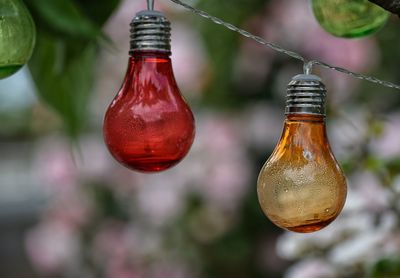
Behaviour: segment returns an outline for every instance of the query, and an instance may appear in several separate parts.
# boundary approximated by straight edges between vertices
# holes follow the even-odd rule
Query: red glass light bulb
[[[177,164],[188,152],[194,140],[195,128],[193,114],[180,93],[174,77],[169,52],[141,51],[135,51],[130,58],[126,77],[121,89],[109,107],[106,113],[103,128],[105,141],[109,150],[116,160],[130,169],[146,172],[153,172],[165,170]]]

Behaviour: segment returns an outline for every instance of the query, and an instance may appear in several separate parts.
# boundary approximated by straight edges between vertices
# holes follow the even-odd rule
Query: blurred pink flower
[[[93,213],[94,208],[91,199],[90,199],[79,191],[75,192],[71,192],[62,194],[55,196],[49,201],[48,205],[43,214],[43,221],[56,221],[63,224],[70,229],[77,231],[86,225],[92,219]]]
[[[50,222],[44,222],[30,231],[26,239],[26,249],[30,259],[34,266],[40,272],[48,274],[60,273],[78,258],[79,252],[79,245],[78,234],[68,226],[61,222],[54,221]]]
[[[107,268],[109,267],[113,268],[117,266],[121,265],[121,262],[129,262],[130,258],[130,253],[134,251],[132,247],[128,244],[128,238],[134,235],[129,235],[126,228],[126,224],[113,221],[106,221],[98,228],[93,240],[93,256],[96,260],[97,264],[103,266]]]
[[[386,233],[381,233],[375,230],[367,230],[367,231],[338,244],[332,250],[329,255],[329,260],[333,262],[333,263],[342,267],[349,267],[363,263],[373,262],[383,255],[380,251],[380,248],[378,248],[384,240],[387,235]],[[374,250],[374,253],[369,251]]]
[[[75,189],[78,183],[79,174],[73,159],[72,150],[63,138],[55,137],[57,138],[50,138],[42,141],[41,145],[38,146],[36,157],[33,165],[36,168],[43,185],[52,192],[67,192]]]
[[[290,267],[284,278],[334,278],[338,277],[334,268],[329,263],[322,259],[306,259]]]
[[[267,103],[257,102],[259,103],[253,103],[246,108],[241,116],[241,124],[243,137],[246,141],[245,144],[257,150],[274,149],[278,142],[283,129],[284,115],[284,108],[277,108],[277,107]]]
[[[364,205],[363,209],[373,213],[378,213],[384,211],[388,209],[390,204],[390,194],[381,183],[376,176],[369,172],[359,172],[352,176],[351,183],[352,188],[356,191],[363,201]]]
[[[159,226],[170,223],[179,215],[184,208],[185,197],[182,188],[184,181],[179,179],[179,176],[167,172],[159,175],[149,176],[141,178],[141,185],[137,192],[136,198],[139,211],[143,214],[143,218],[154,225]]]
[[[186,27],[188,24],[174,23],[172,23],[172,56],[171,56],[175,78],[183,95],[193,97],[200,96],[201,91],[206,81],[207,77],[205,77],[207,61],[206,53],[203,46],[201,38],[195,29]]]
[[[108,269],[106,276],[108,278],[146,278],[143,276],[138,272],[132,269],[128,266],[127,266],[122,263],[111,263],[111,265]]]
[[[79,149],[80,153],[77,156],[77,167],[82,177],[92,180],[105,180],[111,177],[110,176],[109,172],[115,164],[109,159],[109,155],[102,138],[96,135],[88,135],[83,137],[79,141]]]
[[[251,185],[247,182],[251,179],[251,173],[252,165],[244,146],[240,125],[233,118],[228,115],[222,115],[215,114],[206,116],[198,125],[197,141],[193,149],[193,158],[197,153],[197,159],[201,160],[202,173],[197,182],[198,187],[196,188],[206,199],[216,206],[224,209],[235,210],[240,205],[241,201],[249,190]]]
[[[400,154],[400,146],[399,142],[400,132],[400,113],[392,114],[388,116],[385,122],[383,135],[378,139],[372,142],[371,147],[372,152],[378,157],[382,159],[390,159],[397,158]]]
[[[327,124],[329,141],[330,141],[333,152],[338,160],[345,160],[351,158],[356,153],[361,151],[361,147],[367,136],[369,131],[368,122],[368,114],[369,112],[362,108],[356,108],[352,107],[348,109],[341,109],[339,117],[331,119]]]
[[[195,269],[191,268],[183,263],[183,262],[163,260],[163,261],[155,264],[150,267],[145,273],[146,278],[187,278],[187,277],[194,278],[199,277]]]

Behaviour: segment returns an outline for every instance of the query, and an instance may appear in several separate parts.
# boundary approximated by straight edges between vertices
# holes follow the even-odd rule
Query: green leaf
[[[77,137],[84,126],[87,116],[86,112],[93,83],[93,75],[97,49],[97,45],[102,38],[101,31],[102,26],[119,4],[120,0],[25,0],[32,12],[37,27],[38,35],[36,48],[29,64],[37,89],[39,96],[60,115],[64,122],[68,134],[73,137]]]
[[[101,33],[100,25],[95,24],[83,13],[78,5],[73,0],[29,0],[29,4],[33,7],[37,18],[39,18],[39,29],[49,29],[53,31],[86,38],[93,38],[99,36]]]
[[[36,50],[30,62],[30,68],[40,96],[43,100],[57,111],[61,115],[65,122],[69,134],[74,138],[78,135],[85,123],[87,105],[93,82],[93,72],[96,53],[96,47],[94,43],[70,45],[67,41],[43,34],[38,35]]]

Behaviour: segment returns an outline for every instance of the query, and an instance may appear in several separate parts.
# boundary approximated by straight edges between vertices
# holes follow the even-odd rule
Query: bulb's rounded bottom
[[[12,75],[21,69],[23,65],[8,65],[4,66],[0,66],[0,79],[3,79],[8,77]]]
[[[383,28],[384,25],[369,28],[362,28],[354,30],[337,30],[329,26],[325,26],[321,25],[322,28],[327,32],[332,35],[336,37],[343,38],[351,39],[354,38],[354,39],[364,37],[372,34],[378,31]]]
[[[172,167],[179,163],[182,159],[183,158],[177,159],[169,159],[171,160],[166,159],[152,158],[140,158],[142,159],[137,159],[129,161],[119,161],[121,164],[128,168],[132,170],[139,171],[145,173],[150,173],[159,172],[170,169]]]
[[[294,226],[291,226],[294,224],[285,225],[287,224],[281,223],[277,223],[273,221],[276,225],[282,228],[293,232],[302,233],[310,233],[318,231],[326,227],[327,226],[335,220],[336,216],[333,217],[329,219],[324,219],[312,220],[308,222],[300,223]]]
[[[294,227],[286,227],[287,230],[299,233],[309,233],[318,231],[327,226],[332,222],[335,218],[325,221],[323,221],[307,224]]]

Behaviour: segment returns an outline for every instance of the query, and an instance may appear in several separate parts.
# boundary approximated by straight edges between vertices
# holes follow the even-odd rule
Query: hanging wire
[[[169,0],[183,7],[197,15],[207,19],[230,30],[238,33],[243,36],[251,39],[262,45],[263,45],[276,51],[287,55],[295,59],[299,60],[303,62],[303,68],[305,74],[311,74],[313,66],[320,66],[324,68],[337,71],[353,77],[358,79],[368,81],[383,86],[400,90],[400,85],[395,84],[391,82],[381,80],[377,78],[370,76],[358,73],[356,73],[341,67],[334,66],[318,60],[308,60],[301,55],[293,51],[284,48],[276,44],[269,42],[264,39],[249,32],[224,21],[201,10],[195,8],[189,5],[178,0]]]
[[[147,0],[147,4],[148,10],[153,11],[154,9],[154,0]]]

